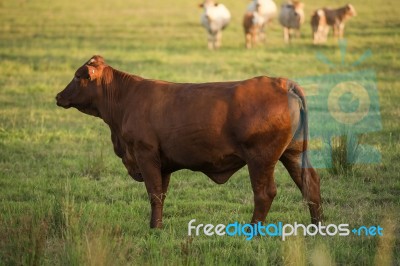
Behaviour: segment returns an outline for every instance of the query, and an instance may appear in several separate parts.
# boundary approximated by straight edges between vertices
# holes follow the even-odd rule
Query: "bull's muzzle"
[[[70,104],[62,98],[61,94],[59,93],[58,93],[55,98],[56,100],[56,104],[61,107],[65,108],[69,108],[70,106]]]

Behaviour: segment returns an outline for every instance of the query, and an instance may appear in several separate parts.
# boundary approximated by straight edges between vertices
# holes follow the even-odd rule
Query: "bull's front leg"
[[[155,154],[147,153],[141,154],[139,153],[136,157],[139,167],[143,177],[146,188],[148,194],[151,207],[151,213],[150,228],[161,228],[162,224],[163,206],[169,182],[170,174],[162,175],[161,172],[161,165],[160,161],[159,156]]]
[[[345,25],[342,21],[339,25],[339,39],[343,39],[344,29]]]
[[[214,33],[210,31],[208,35],[208,48],[209,50],[213,50],[217,47],[215,47],[216,37],[215,33]]]
[[[252,39],[253,37],[251,32],[249,32],[245,34],[245,40],[246,48],[248,49],[252,48]]]
[[[333,31],[335,39],[339,39],[340,31],[340,27],[338,23],[337,23],[333,25]]]

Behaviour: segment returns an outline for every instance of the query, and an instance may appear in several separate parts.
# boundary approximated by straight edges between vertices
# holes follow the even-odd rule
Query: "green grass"
[[[206,50],[206,33],[199,25],[200,10],[194,1],[93,1],[55,1],[1,0],[0,5],[0,265],[90,265],[159,264],[173,265],[214,264],[270,265],[281,264],[326,264],[379,265],[400,263],[399,209],[400,199],[400,128],[398,123],[400,97],[398,75],[400,68],[398,49],[400,38],[397,1],[359,0],[352,1],[359,15],[348,22],[346,32],[348,44],[346,62],[356,61],[368,48],[374,54],[357,68],[331,68],[316,59],[316,52],[324,53],[332,62],[341,65],[340,49],[332,38],[327,44],[319,47],[311,45],[309,19],[304,26],[302,38],[294,41],[292,45],[284,45],[280,26],[275,22],[267,33],[267,43],[249,51],[245,49],[240,20],[247,2],[230,0],[223,1],[232,12],[233,21],[223,34],[223,49],[213,52]],[[114,68],[150,78],[184,82],[199,82],[243,79],[259,75],[298,77],[323,75],[342,71],[372,69],[376,71],[383,127],[382,131],[363,135],[362,142],[377,147],[382,153],[382,163],[361,166],[358,170],[336,175],[319,168],[326,223],[358,225],[380,225],[385,227],[385,237],[297,237],[284,242],[276,238],[257,238],[248,242],[242,237],[187,237],[187,223],[193,218],[199,223],[249,222],[252,213],[253,201],[247,169],[241,169],[226,185],[218,186],[201,174],[184,170],[173,174],[165,207],[163,230],[150,230],[148,225],[150,209],[144,185],[131,180],[119,159],[113,154],[109,129],[102,121],[82,114],[75,110],[66,110],[56,107],[54,97],[71,79],[75,70],[94,54],[102,54]],[[299,192],[280,164],[276,171],[278,193],[267,218],[268,222],[309,223],[309,214]],[[306,1],[307,20],[314,9],[331,1]],[[338,0],[332,6],[346,3]]]

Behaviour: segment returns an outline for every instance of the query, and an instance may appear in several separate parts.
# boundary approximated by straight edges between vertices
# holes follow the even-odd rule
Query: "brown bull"
[[[77,70],[73,79],[62,92],[56,96],[57,105],[66,108],[74,107],[84,113],[102,118],[110,127],[115,153],[121,158],[130,175],[137,181],[144,181],[151,204],[151,227],[161,227],[163,205],[172,172],[182,169],[188,169],[202,172],[218,184],[224,183],[238,170],[247,164],[254,195],[254,210],[251,223],[264,222],[276,193],[276,187],[274,179],[274,169],[277,162],[281,161],[309,204],[312,222],[317,223],[321,216],[321,208],[319,176],[312,167],[307,157],[307,136],[308,132],[306,103],[302,89],[289,80],[281,78],[258,77],[242,81],[193,84],[194,83],[175,83],[146,79],[121,72],[107,65],[101,56],[93,56],[90,60]]]

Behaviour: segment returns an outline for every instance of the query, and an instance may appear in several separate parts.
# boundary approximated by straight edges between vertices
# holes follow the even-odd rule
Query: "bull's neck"
[[[126,113],[126,108],[123,103],[127,96],[129,92],[137,87],[137,83],[143,79],[134,75],[130,75],[114,69],[110,67],[106,67],[103,71],[102,80],[101,79],[102,90],[100,99],[98,101],[98,107],[101,118],[112,128],[116,129],[120,128],[125,111]]]

